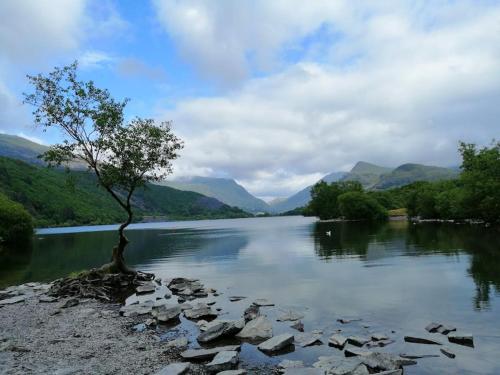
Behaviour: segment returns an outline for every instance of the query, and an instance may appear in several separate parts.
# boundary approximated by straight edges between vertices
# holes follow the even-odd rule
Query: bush
[[[338,204],[340,213],[345,219],[354,220],[366,220],[373,221],[386,219],[388,214],[386,210],[382,205],[378,203],[376,199],[362,192],[352,191],[354,192],[348,192],[343,194],[338,197]]]
[[[18,241],[28,240],[33,235],[33,220],[31,216],[23,207],[23,206],[7,198],[4,194],[0,193],[0,238],[7,243],[12,243]]]

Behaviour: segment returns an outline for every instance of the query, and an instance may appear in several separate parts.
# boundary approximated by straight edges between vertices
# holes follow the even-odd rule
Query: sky
[[[30,91],[25,74],[47,73],[55,66],[62,66],[78,60],[80,77],[108,89],[118,99],[131,98],[126,113],[128,119],[138,116],[171,121],[173,130],[186,144],[181,156],[174,164],[174,178],[193,175],[234,178],[255,195],[266,199],[289,196],[331,172],[348,170],[359,160],[393,167],[409,162],[443,166],[460,165],[457,147],[460,140],[485,146],[500,135],[500,1],[484,0],[375,1],[329,0],[212,0],[123,0],[1,0],[0,5],[0,132],[19,135],[47,144],[59,143],[63,138],[57,131],[44,132],[34,127],[30,108],[22,104],[22,93]]]

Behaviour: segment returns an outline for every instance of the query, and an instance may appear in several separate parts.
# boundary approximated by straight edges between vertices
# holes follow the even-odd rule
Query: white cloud
[[[205,73],[222,80],[242,79],[251,69],[248,53],[276,58],[285,47],[327,24],[339,36],[303,52],[299,61],[288,62],[285,68],[270,72],[261,78],[252,78],[242,82],[241,87],[221,96],[184,100],[173,110],[164,111],[160,117],[174,120],[175,130],[186,140],[186,148],[177,164],[185,173],[190,167],[233,176],[260,196],[280,196],[290,194],[316,180],[319,175],[349,167],[359,159],[392,166],[407,162],[447,165],[458,164],[457,144],[460,139],[484,144],[499,134],[500,62],[500,7],[471,1],[426,3],[379,2],[375,5],[337,5],[331,9],[328,2],[315,3],[314,11],[302,9],[301,2],[274,7],[275,2],[243,2],[237,10],[224,1],[210,7],[204,1],[176,2],[157,0],[156,4],[166,28],[177,41],[188,59]],[[271,41],[260,46],[259,41],[270,37]],[[248,30],[256,30],[252,39]],[[306,48],[306,43],[296,48]]]

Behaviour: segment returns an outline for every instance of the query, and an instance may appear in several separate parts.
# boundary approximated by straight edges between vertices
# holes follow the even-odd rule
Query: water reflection
[[[413,224],[403,221],[379,224],[346,222],[318,222],[314,227],[313,236],[315,253],[324,261],[349,257],[356,257],[362,260],[369,261],[401,255],[408,256],[420,256],[437,254],[452,257],[456,257],[464,253],[470,255],[470,266],[467,271],[476,284],[476,294],[473,299],[475,309],[489,308],[490,293],[500,294],[500,255],[499,230],[480,226],[466,225],[458,225],[443,223],[433,223]]]

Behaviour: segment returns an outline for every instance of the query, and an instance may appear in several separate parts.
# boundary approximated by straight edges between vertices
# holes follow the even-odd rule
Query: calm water
[[[424,328],[431,320],[453,324],[463,332],[474,334],[475,349],[447,343],[457,355],[457,359],[439,358],[420,359],[418,365],[407,368],[405,374],[465,374],[469,373],[500,374],[500,243],[498,230],[468,226],[426,224],[412,225],[405,222],[395,222],[374,226],[357,223],[318,223],[309,218],[295,217],[143,224],[136,225],[127,233],[131,242],[126,254],[127,261],[137,269],[155,273],[161,277],[186,276],[199,278],[208,287],[213,287],[224,293],[217,302],[227,314],[226,318],[237,318],[253,298],[268,298],[276,304],[276,308],[265,308],[265,313],[272,319],[283,309],[291,308],[304,312],[305,330],[323,329],[325,342],[334,329],[341,328],[345,335],[377,332],[388,333],[397,342],[380,350],[397,353],[439,354],[439,347],[404,343],[402,337],[406,335],[428,336],[446,343],[445,337],[438,334],[427,334]],[[112,226],[39,230],[31,247],[23,252],[0,254],[0,286],[35,280],[49,280],[77,271],[97,266],[107,261],[116,237]],[[320,355],[340,355],[340,351],[326,345],[303,348],[277,358],[268,358],[250,345],[243,345],[242,360],[255,359],[277,362],[284,358],[301,359],[310,365]],[[363,318],[361,322],[341,325],[335,320],[342,317]],[[275,333],[292,331],[286,323],[275,323]],[[248,296],[247,300],[231,303],[226,298],[232,295]]]

